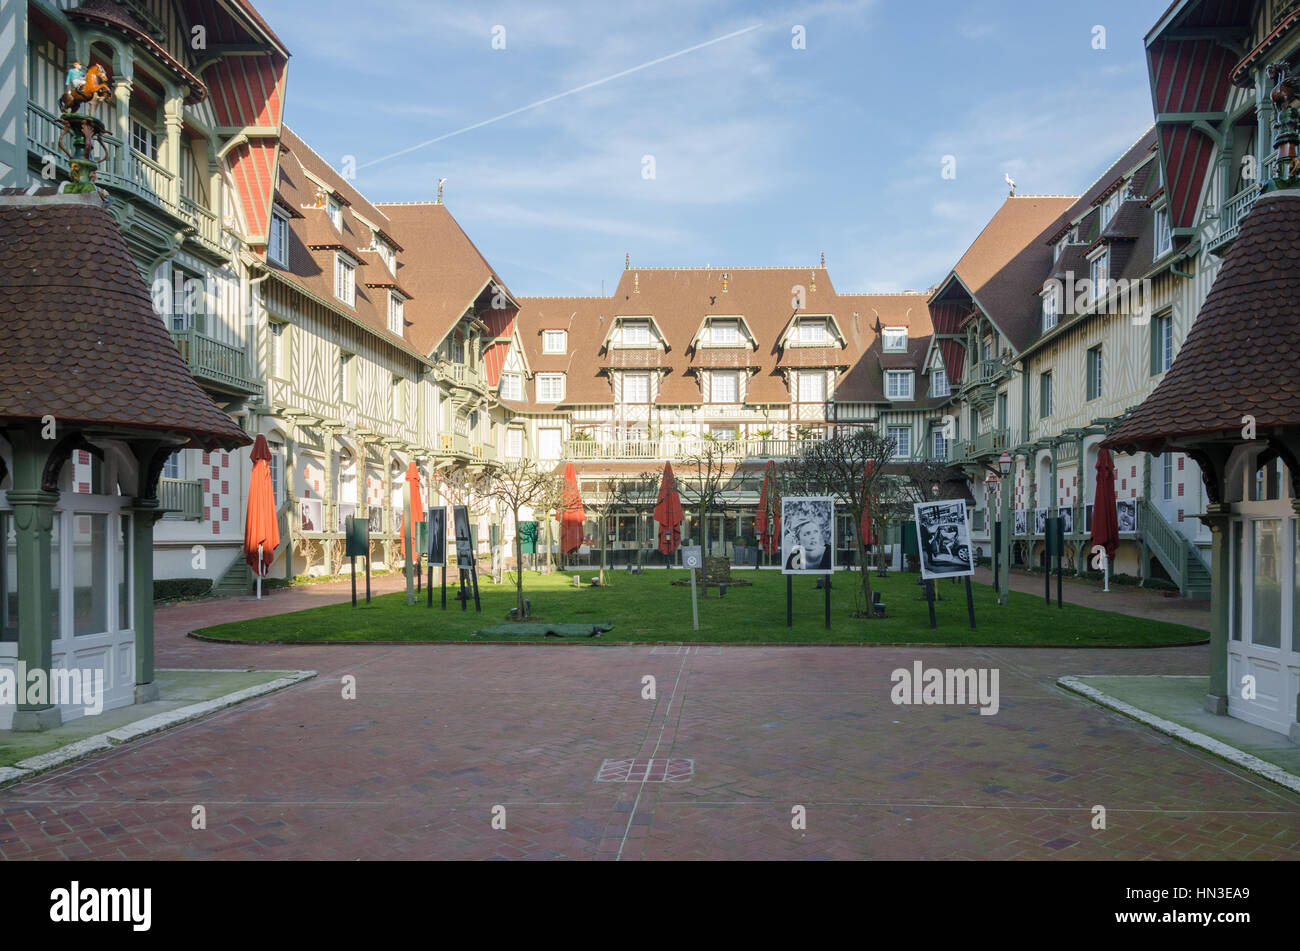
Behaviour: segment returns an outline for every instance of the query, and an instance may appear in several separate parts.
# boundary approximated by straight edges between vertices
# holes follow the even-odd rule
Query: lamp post
[[[1013,460],[1009,451],[1004,450],[999,457],[998,466],[1001,477],[1000,491],[1001,513],[1001,533],[999,552],[999,605],[1008,604],[1009,566],[1011,529],[1011,495],[1009,479],[1013,464]]]

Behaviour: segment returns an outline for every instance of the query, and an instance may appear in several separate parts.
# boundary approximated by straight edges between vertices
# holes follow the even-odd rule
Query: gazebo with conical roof
[[[95,189],[74,194],[53,188],[0,190],[0,292],[0,367],[0,556],[0,729],[43,730],[82,713],[85,705],[56,694],[54,670],[102,675],[104,709],[156,698],[153,632],[153,526],[159,516],[158,483],[165,459],[178,448],[233,449],[252,441],[195,382],[159,317],[122,236]],[[72,484],[75,464],[90,474]],[[23,688],[40,681],[44,671],[45,691]],[[60,674],[65,688],[74,681]]]
[[[1213,530],[1211,665],[1207,711],[1235,716],[1300,740],[1296,695],[1300,692],[1300,415],[1300,181],[1295,161],[1284,160],[1250,211],[1171,369],[1152,394],[1115,429],[1102,445],[1125,452],[1185,452],[1200,465],[1210,505],[1201,519]],[[1278,114],[1279,141],[1300,127],[1300,116],[1293,107]]]

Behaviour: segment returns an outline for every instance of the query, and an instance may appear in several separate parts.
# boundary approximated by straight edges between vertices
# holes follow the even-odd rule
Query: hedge
[[[207,596],[210,592],[213,584],[212,580],[207,578],[177,578],[173,579],[154,579],[153,596],[155,602],[188,598],[198,598]]]

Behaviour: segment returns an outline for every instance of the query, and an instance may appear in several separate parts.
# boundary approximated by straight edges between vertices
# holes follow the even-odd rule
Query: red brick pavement
[[[158,611],[160,665],[317,669],[319,678],[0,791],[0,858],[422,859],[893,858],[1117,859],[1290,858],[1300,846],[1300,798],[1054,687],[1061,673],[1200,673],[1207,663],[1205,647],[1142,651],[976,649],[730,648],[686,651],[635,646],[248,646],[207,644],[183,638],[183,631],[222,618],[341,596],[337,586],[279,594],[268,602],[195,602]],[[890,671],[919,659],[926,665],[999,668],[1001,711],[982,717],[972,707],[896,706],[890,701]],[[603,759],[693,759],[690,782],[596,783]],[[357,700],[342,699],[340,677],[357,676]],[[207,830],[191,829],[191,807],[206,806]],[[1093,805],[1107,808],[1107,829],[1091,829]],[[491,829],[493,805],[505,806],[506,830]],[[656,677],[656,699],[642,699],[642,676]],[[807,828],[791,828],[794,805],[806,807]]]

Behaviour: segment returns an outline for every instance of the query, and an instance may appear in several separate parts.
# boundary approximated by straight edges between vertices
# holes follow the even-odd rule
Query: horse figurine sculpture
[[[100,64],[94,64],[86,71],[84,80],[70,82],[64,94],[60,97],[59,106],[65,112],[77,113],[82,103],[93,101],[99,103],[107,102],[112,97],[112,91],[106,71]]]

